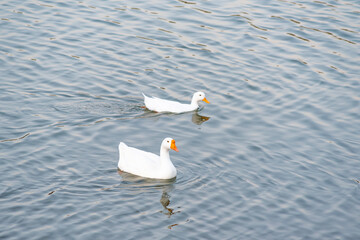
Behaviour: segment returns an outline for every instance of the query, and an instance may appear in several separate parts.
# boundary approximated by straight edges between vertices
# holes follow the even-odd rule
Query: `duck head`
[[[210,102],[207,100],[204,92],[197,92],[195,93],[194,94],[192,99],[192,103],[193,103],[197,102],[196,103],[200,101],[203,101],[209,104]]]
[[[177,146],[175,144],[175,140],[171,138],[165,138],[163,141],[161,146],[166,149],[169,150],[171,149],[177,152],[178,152]]]

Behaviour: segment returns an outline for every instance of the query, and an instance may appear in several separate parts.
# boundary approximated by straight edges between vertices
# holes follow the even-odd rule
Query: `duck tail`
[[[124,168],[125,151],[125,150],[127,146],[125,143],[121,142],[120,143],[118,147],[119,149],[119,155],[118,168],[121,170],[125,169]]]
[[[144,97],[144,102],[145,106],[143,106],[143,108],[147,108],[148,106],[147,105],[149,101],[149,97],[147,96],[142,92],[142,94]]]

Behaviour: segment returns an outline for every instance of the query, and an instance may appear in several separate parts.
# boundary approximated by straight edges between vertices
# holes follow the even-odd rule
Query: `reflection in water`
[[[170,217],[174,214],[174,209],[168,207],[170,203],[170,195],[165,191],[163,191],[160,201],[160,202],[163,206],[165,210],[166,211],[161,211],[161,212]]]
[[[168,115],[178,115],[180,114],[172,113],[159,113],[151,111],[150,111],[147,109],[145,109],[143,114],[137,118],[160,118],[160,116],[165,114]],[[200,125],[205,122],[209,120],[210,118],[211,117],[203,116],[198,114],[198,111],[196,111],[192,113],[191,120],[194,124],[199,125]],[[190,114],[188,113],[180,113],[183,114]]]
[[[211,117],[203,116],[199,115],[198,112],[196,112],[192,114],[192,122],[197,125],[201,125],[204,122],[208,121],[210,118]]]
[[[151,189],[157,189],[162,190],[162,194],[160,200],[161,205],[165,208],[161,211],[160,212],[169,217],[178,212],[180,211],[174,211],[174,209],[169,207],[170,203],[170,197],[169,192],[171,192],[173,188],[173,184],[175,183],[176,179],[177,178],[169,179],[155,179],[145,178],[138,176],[125,172],[122,171],[118,169],[119,176],[120,174],[122,178],[123,179],[121,184],[124,185],[131,186],[131,188],[142,191],[145,191]]]

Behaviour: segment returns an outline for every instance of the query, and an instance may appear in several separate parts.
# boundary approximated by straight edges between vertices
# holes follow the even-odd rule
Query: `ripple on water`
[[[1,73],[0,102],[0,149],[0,200],[0,238],[30,239],[49,238],[110,239],[168,238],[205,239],[270,239],[290,239],[296,237],[308,239],[359,239],[358,217],[359,207],[358,174],[359,136],[359,74],[358,61],[359,28],[355,23],[360,9],[356,2],[324,1],[299,2],[289,1],[248,1],[236,4],[232,1],[179,1],[166,3],[158,1],[63,2],[20,1],[12,0],[2,4],[0,11],[0,69]],[[147,151],[157,153],[162,139],[168,136],[175,138],[180,152],[171,154],[172,161],[178,170],[178,177],[170,181],[149,180],[117,172],[118,144],[122,141]],[[143,109],[142,93],[189,103],[193,92],[203,90],[211,103],[194,113],[174,114],[153,113]]]

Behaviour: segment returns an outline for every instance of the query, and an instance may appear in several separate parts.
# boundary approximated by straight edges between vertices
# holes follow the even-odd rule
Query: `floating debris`
[[[178,226],[180,224],[173,224],[171,225],[170,226],[169,224],[168,229],[172,229],[174,226]]]

